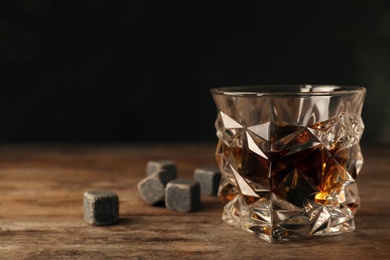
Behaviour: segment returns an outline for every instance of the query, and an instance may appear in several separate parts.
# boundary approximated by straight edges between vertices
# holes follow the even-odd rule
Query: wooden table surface
[[[264,241],[250,234],[222,222],[221,218],[222,206],[217,197],[202,195],[200,210],[190,213],[178,213],[161,206],[157,207],[145,204],[138,193],[137,184],[145,175],[146,163],[150,160],[165,159],[174,160],[178,166],[178,176],[184,178],[192,178],[193,170],[198,167],[215,165],[214,155],[215,145],[209,143],[163,144],[91,145],[52,144],[48,145],[0,145],[0,259],[9,259],[175,259],[349,259],[390,259],[390,147],[363,147],[365,162],[363,169],[357,180],[362,202],[361,207],[355,217],[357,228],[353,233],[272,244]],[[109,226],[91,226],[83,220],[83,195],[86,190],[111,189],[118,194],[120,202],[120,220],[118,224]]]

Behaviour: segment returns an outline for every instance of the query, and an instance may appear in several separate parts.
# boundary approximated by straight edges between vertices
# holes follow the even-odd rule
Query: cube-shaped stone
[[[221,179],[221,174],[220,170],[216,167],[207,167],[203,168],[199,168],[195,169],[194,174],[194,180],[198,181],[200,185],[201,189],[201,194],[214,196],[217,195],[219,186]]]
[[[88,191],[84,193],[83,203],[84,205],[84,218],[87,223],[94,225],[108,225],[117,223],[119,219],[119,200],[118,195],[114,192],[110,190],[96,190],[94,191]]]
[[[138,184],[138,190],[141,196],[145,202],[151,205],[164,201],[165,193],[165,188],[168,182],[176,178],[176,173],[171,172],[164,170],[159,170],[153,174],[148,176],[140,181]]]
[[[175,175],[175,179],[177,175],[177,166],[175,162],[170,160],[154,160],[152,161],[147,162],[146,171],[146,175],[148,176],[153,174],[158,171],[164,170],[171,173]]]
[[[200,185],[197,181],[188,179],[176,179],[169,182],[166,187],[165,192],[165,204],[168,209],[174,210],[180,212],[189,212],[194,211],[199,208],[200,204]]]

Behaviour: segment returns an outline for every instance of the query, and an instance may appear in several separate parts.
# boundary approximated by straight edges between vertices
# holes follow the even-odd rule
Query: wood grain
[[[163,144],[103,145],[78,145],[62,144],[40,145],[0,145],[0,259],[104,259],[108,258],[121,259],[245,259],[305,259],[309,258],[330,259],[390,259],[390,204],[389,200],[390,168],[390,147],[363,147],[365,162],[363,169],[358,178],[358,183],[362,204],[356,216],[357,230],[348,234],[271,244],[259,239],[250,234],[221,222],[222,205],[216,197],[202,195],[200,210],[190,213],[178,213],[162,207],[153,207],[144,203],[138,193],[136,185],[145,175],[147,160],[168,159],[178,162],[179,177],[192,178],[194,168],[215,165],[214,155],[215,145],[207,143]],[[91,226],[84,221],[82,199],[84,191],[103,188],[111,189],[118,193],[120,201],[120,222],[115,225],[100,227]]]

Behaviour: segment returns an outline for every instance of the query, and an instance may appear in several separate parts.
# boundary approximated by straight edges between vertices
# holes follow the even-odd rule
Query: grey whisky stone
[[[177,166],[175,162],[174,161],[166,160],[156,160],[152,161],[148,161],[147,163],[146,170],[146,175],[148,176],[153,174],[157,171],[165,170],[170,173],[176,178],[177,174]]]
[[[144,201],[149,204],[153,205],[159,202],[163,202],[165,195],[165,188],[168,182],[176,178],[176,174],[172,174],[172,173],[165,170],[160,170],[148,176],[140,181],[137,186],[140,194]]]
[[[94,225],[108,225],[117,223],[119,219],[119,200],[118,195],[114,192],[110,190],[97,190],[95,191],[88,191],[84,193],[83,203],[84,205],[84,218],[87,223]]]
[[[194,174],[194,180],[198,181],[200,185],[201,189],[201,194],[214,196],[217,195],[219,186],[221,179],[221,174],[220,170],[216,167],[207,167],[203,168],[199,168],[195,169]]]
[[[197,181],[193,180],[185,179],[176,179],[169,182],[166,187],[165,192],[165,204],[168,209],[174,210],[180,212],[189,212],[194,211],[199,208],[200,204],[200,196],[201,198],[200,189],[200,185]]]

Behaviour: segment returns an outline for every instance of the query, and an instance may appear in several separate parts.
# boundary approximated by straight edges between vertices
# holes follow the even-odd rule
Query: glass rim
[[[362,86],[342,85],[309,84],[275,84],[273,85],[252,85],[230,86],[220,87],[216,88],[212,88],[210,91],[212,95],[244,96],[312,96],[328,96],[350,94],[356,94],[361,93],[366,91],[366,88]]]

